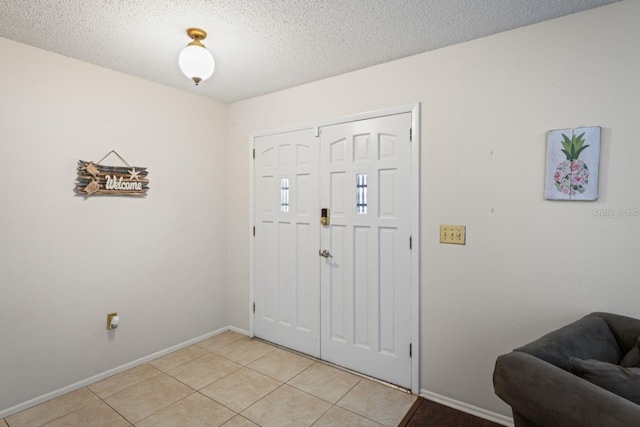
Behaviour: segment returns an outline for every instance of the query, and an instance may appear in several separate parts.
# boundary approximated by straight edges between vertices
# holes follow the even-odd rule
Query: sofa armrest
[[[638,426],[640,422],[640,406],[630,401],[592,384],[560,368],[526,353],[515,351],[498,357],[493,377],[495,393],[503,400],[510,405],[515,412],[535,425],[547,427],[567,427]]]

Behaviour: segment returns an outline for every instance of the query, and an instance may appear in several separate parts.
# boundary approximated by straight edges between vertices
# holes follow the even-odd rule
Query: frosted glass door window
[[[359,214],[367,214],[367,174],[356,174],[356,212]]]
[[[282,178],[281,181],[281,201],[280,205],[281,209],[281,212],[289,212],[289,179],[287,178]]]

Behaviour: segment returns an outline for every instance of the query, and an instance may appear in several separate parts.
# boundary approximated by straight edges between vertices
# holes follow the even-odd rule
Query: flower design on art
[[[590,145],[585,145],[584,133],[577,136],[574,134],[570,140],[565,134],[562,134],[563,140],[561,143],[563,147],[562,151],[565,155],[567,159],[562,162],[558,165],[554,174],[554,184],[557,190],[562,193],[571,196],[584,193],[589,182],[589,170],[587,166],[583,161],[579,159],[579,155]]]

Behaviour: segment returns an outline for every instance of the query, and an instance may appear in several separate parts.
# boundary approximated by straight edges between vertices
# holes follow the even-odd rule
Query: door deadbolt
[[[321,211],[321,217],[320,221],[321,225],[325,226],[330,224],[329,213],[329,209],[327,208],[322,208]]]
[[[319,255],[325,258],[333,257],[332,256],[330,253],[327,249],[320,251],[319,249]]]

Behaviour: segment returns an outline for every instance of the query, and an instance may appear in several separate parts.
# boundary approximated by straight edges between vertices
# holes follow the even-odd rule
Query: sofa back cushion
[[[640,335],[640,319],[631,318],[629,317],[616,314],[599,312],[589,314],[592,316],[597,316],[603,318],[609,326],[620,347],[622,354],[626,353],[637,345],[638,339]]]
[[[637,342],[637,345],[633,346],[631,350],[624,356],[620,363],[621,367],[640,367],[640,337]]]
[[[545,335],[537,340],[514,350],[527,353],[568,371],[570,367],[569,358],[574,357],[585,360],[592,359],[615,364],[619,363],[621,356],[621,351],[615,338],[607,323],[603,318],[593,315],[588,315],[577,321]]]

